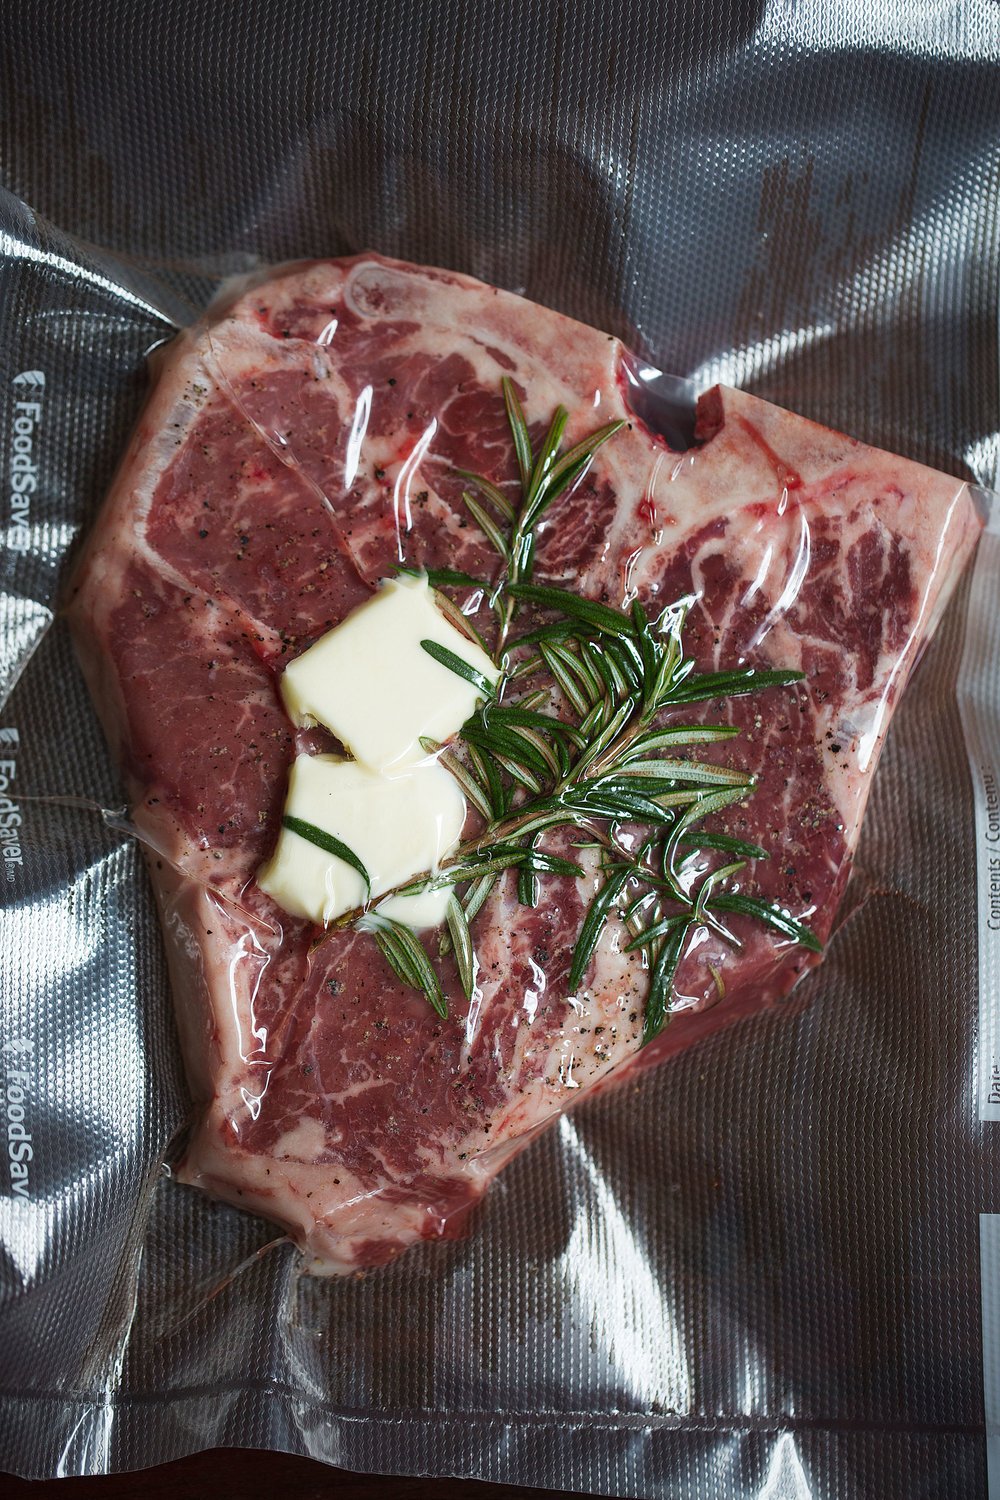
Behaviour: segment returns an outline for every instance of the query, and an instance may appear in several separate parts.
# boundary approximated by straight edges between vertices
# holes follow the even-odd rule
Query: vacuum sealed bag
[[[806,1495],[986,1493],[994,1406],[996,1073],[996,595],[996,247],[997,21],[988,7],[887,19],[820,6],[708,12],[533,10],[317,6],[292,15],[262,4],[215,28],[186,4],[146,13],[133,56],[112,57],[67,6],[26,7],[4,24],[10,112],[1,231],[5,464],[0,832],[3,855],[4,1338],[29,1353],[5,1380],[2,1465],[29,1474],[120,1471],[222,1443],[300,1451],[352,1469],[465,1475],[613,1494]],[[246,92],[260,56],[297,91]],[[493,68],[508,36],[513,73]]]

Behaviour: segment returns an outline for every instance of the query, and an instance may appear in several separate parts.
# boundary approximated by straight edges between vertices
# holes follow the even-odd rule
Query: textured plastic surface
[[[3,915],[3,1068],[27,1074],[24,1128],[33,1136],[29,1200],[3,1196],[4,1347],[27,1351],[4,1375],[3,1464],[33,1474],[134,1467],[219,1441],[288,1447],[352,1467],[479,1475],[632,1495],[984,1494],[977,1213],[995,1211],[996,1146],[975,1112],[976,918],[969,798],[952,690],[964,633],[961,606],[949,611],[895,721],[872,796],[845,924],[790,1010],[709,1039],[620,1095],[597,1099],[536,1144],[496,1185],[468,1242],[421,1250],[366,1281],[326,1284],[296,1277],[287,1246],[251,1264],[210,1302],[206,1296],[269,1237],[260,1222],[158,1180],[158,1163],[187,1113],[157,927],[135,843],[115,829],[122,798],[54,606],[75,534],[90,520],[139,409],[147,350],[205,303],[219,276],[290,257],[378,250],[472,272],[604,329],[703,387],[720,377],[883,447],[986,484],[996,480],[997,22],[995,7],[920,5],[891,16],[872,6],[423,8],[246,6],[225,21],[197,6],[102,7],[101,18],[55,3],[4,16],[5,183],[45,218],[8,204],[3,223],[4,436],[12,435],[14,376],[44,373],[30,549],[4,552],[4,758],[12,757],[25,863]]]

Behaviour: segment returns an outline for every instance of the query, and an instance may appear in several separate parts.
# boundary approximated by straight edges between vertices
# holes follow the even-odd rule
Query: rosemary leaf
[[[289,814],[285,814],[282,819],[283,826],[310,842],[345,862],[359,874],[365,883],[366,892],[370,897],[371,887],[369,874],[358,856],[340,840],[312,823]]]
[[[524,524],[528,526],[532,525],[540,512],[538,507],[539,493],[556,457],[568,417],[566,409],[560,406],[556,410],[536,458],[528,484],[528,495],[524,510]]]
[[[744,868],[746,862],[742,860],[732,862],[708,874],[700,885],[693,914],[695,922],[703,920],[709,896],[714,888]]]
[[[576,945],[567,984],[570,991],[575,991],[580,986],[605,923],[628,878],[628,869],[615,871],[608,876],[591,902],[584,919]]]
[[[653,750],[684,744],[713,742],[738,736],[739,732],[737,728],[727,725],[682,725],[649,732],[639,736],[632,742],[627,753],[630,760]]]
[[[756,917],[813,952],[822,952],[822,944],[808,928],[777,907],[758,898],[737,894],[720,894],[713,898],[711,904],[713,909]]]
[[[532,741],[525,739],[516,725],[507,726],[499,715],[467,723],[461,734],[467,743],[496,756],[502,755],[516,761],[523,761],[524,766],[544,779],[550,771],[549,763],[547,758]]]
[[[761,671],[751,667],[728,673],[723,672],[693,676],[689,682],[671,690],[670,699],[671,703],[687,703],[705,700],[716,697],[738,696],[776,686],[787,686],[803,680],[805,674],[797,671]]]
[[[539,648],[546,665],[572,708],[579,715],[586,714],[590,701],[584,697],[576,677],[566,660],[563,652],[557,650],[552,642],[541,642]]]
[[[745,771],[725,767],[703,762],[667,759],[654,759],[630,763],[620,767],[618,774],[624,777],[635,775],[658,777],[668,780],[683,782],[689,781],[704,785],[740,786],[746,791],[752,790],[753,782]]]
[[[489,823],[496,815],[489,789],[483,786],[457,756],[448,749],[441,749],[438,756],[439,761],[457,780],[466,798]]]
[[[577,877],[582,875],[583,871],[580,865],[574,862],[540,849],[530,848],[524,852],[525,863],[538,873],[545,873]]]
[[[644,930],[626,946],[625,951],[636,951],[655,946],[661,939],[673,933],[680,927],[686,927],[691,921],[691,916],[688,911],[665,918]]]
[[[471,923],[492,891],[498,878],[496,874],[482,876],[471,888],[463,903],[465,916],[467,923]]]
[[[601,446],[625,425],[619,420],[610,422],[585,438],[566,452],[552,468],[551,477],[553,484],[559,483],[564,489],[569,482],[562,476],[572,471],[581,459],[589,460],[597,450]]]
[[[515,516],[514,507],[498,486],[483,477],[460,470],[455,471],[460,477],[473,483],[485,499],[499,511],[502,518],[508,523],[513,523]]]
[[[440,612],[463,634],[475,641],[488,657],[490,653],[487,644],[479,631],[472,622],[455,603],[438,589],[435,589],[435,603]]]
[[[696,838],[679,840],[680,845],[692,844],[702,849],[710,849],[740,855],[746,858],[769,858],[767,851],[759,846],[727,835],[707,833],[701,830]]]
[[[451,937],[462,988],[467,999],[471,1001],[474,983],[475,961],[467,914],[453,890],[449,898],[446,915],[447,926]]]
[[[652,966],[649,989],[644,1016],[642,1046],[646,1045],[662,1031],[668,1015],[668,1003],[675,973],[681,956],[689,922],[685,921],[677,926],[664,941]]]
[[[489,757],[480,753],[473,741],[466,741],[470,759],[480,778],[480,783],[488,787],[493,821],[498,823],[502,821],[508,809],[509,801],[496,763]]]
[[[432,588],[438,590],[448,587],[470,587],[484,591],[488,591],[489,585],[483,580],[475,578],[464,572],[451,569],[421,569],[398,563],[396,569],[397,574],[418,578],[425,577]]]
[[[556,752],[543,735],[533,728],[508,721],[509,725],[508,735],[536,752],[554,778],[560,776],[560,761]]]
[[[472,493],[468,491],[463,491],[462,498],[467,508],[501,557],[509,561],[510,555],[508,544],[502,532],[493,519]]]
[[[483,674],[455,653],[439,643],[430,639],[421,639],[420,644],[422,649],[437,662],[478,689],[487,699],[493,696],[493,686]]]
[[[534,603],[543,608],[552,609],[579,621],[602,634],[628,639],[631,628],[629,619],[613,609],[596,601],[587,599],[558,588],[526,584],[509,586],[509,590],[516,598]]]
[[[512,381],[506,375],[502,380],[502,388],[523,491],[526,495],[529,489],[533,463],[530,436],[526,420]]]
[[[518,869],[517,891],[519,904],[532,908],[537,907],[539,896],[539,883],[538,874],[533,864],[524,861]],[[534,842],[528,846],[534,850]]]
[[[439,981],[425,950],[412,930],[400,923],[376,913],[359,923],[361,930],[370,931],[393,970],[403,982],[422,991],[437,1014],[447,1019],[447,1004]]]

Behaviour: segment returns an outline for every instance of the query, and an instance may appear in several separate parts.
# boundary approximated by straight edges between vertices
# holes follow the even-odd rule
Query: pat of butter
[[[472,684],[427,653],[420,644],[426,638],[445,648],[495,684],[499,673],[487,655],[446,620],[435,606],[426,577],[406,577],[384,582],[375,594],[287,666],[280,689],[289,715],[298,726],[319,723],[329,728],[359,762],[375,772],[421,757],[420,737],[444,742],[454,735],[473,711],[483,694]]]
[[[454,777],[432,759],[409,765],[395,773],[376,775],[357,762],[329,755],[299,755],[291,768],[285,813],[317,827],[346,845],[369,872],[372,899],[416,874],[433,868],[457,846],[465,816],[465,799]],[[257,875],[258,885],[288,912],[324,925],[368,900],[363,880],[353,866],[284,826],[274,854]],[[417,929],[442,923],[451,887],[390,899],[381,908],[386,915]]]

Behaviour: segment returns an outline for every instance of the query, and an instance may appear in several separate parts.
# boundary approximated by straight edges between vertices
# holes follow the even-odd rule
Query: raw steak
[[[538,909],[519,906],[509,877],[473,924],[480,976],[471,1008],[462,999],[451,958],[438,961],[451,1006],[447,1022],[393,976],[370,936],[345,931],[326,938],[280,910],[255,886],[254,873],[274,845],[291,756],[323,739],[292,730],[276,691],[283,664],[357,605],[398,561],[481,574],[496,561],[461,504],[459,469],[511,483],[516,471],[499,381],[510,374],[538,434],[561,403],[571,412],[566,446],[617,416],[630,421],[544,520],[535,580],[567,584],[596,599],[657,605],[694,594],[685,643],[702,669],[744,663],[802,668],[805,683],[728,703],[742,734],[717,752],[760,778],[751,802],[715,825],[759,842],[774,855],[742,873],[740,889],[770,898],[826,939],[845,883],[876,761],[894,703],[979,532],[971,492],[957,481],[863,446],[734,390],[714,389],[701,401],[696,448],[676,455],[628,410],[624,350],[613,338],[462,276],[366,257],[305,265],[243,291],[173,346],[77,578],[71,613],[89,682],[126,780],[162,909],[182,1040],[198,1112],[177,1176],[287,1226],[316,1272],[346,1272],[383,1263],[419,1239],[454,1233],[495,1172],[549,1120],[637,1058],[646,974],[612,922],[579,994],[566,994],[570,957],[593,880],[545,879]],[[756,920],[733,918],[740,949],[698,930],[677,972],[670,1023],[642,1059],[660,1058],[729,1020],[776,1002],[813,958]]]

